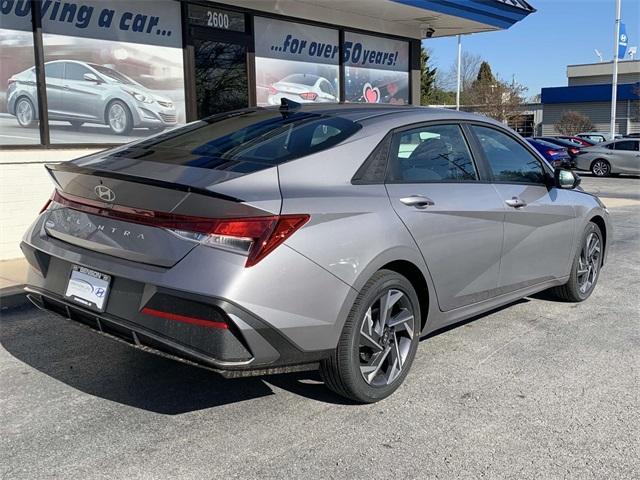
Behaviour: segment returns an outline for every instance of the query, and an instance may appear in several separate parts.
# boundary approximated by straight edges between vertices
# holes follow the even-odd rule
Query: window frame
[[[478,121],[468,121],[464,123],[468,126],[469,135],[473,138],[474,157],[478,157],[485,167],[487,176],[491,183],[498,184],[522,185],[529,186],[542,186],[549,187],[550,178],[553,178],[553,169],[541,156],[536,150],[523,139],[519,138],[510,131],[495,124]],[[500,180],[495,177],[491,168],[491,164],[485,153],[480,141],[472,126],[482,127],[494,130],[509,137],[522,146],[541,165],[543,172],[543,178],[541,182],[521,182]]]
[[[416,123],[393,129],[390,133],[392,134],[391,142],[387,158],[384,181],[385,184],[456,184],[479,183],[483,183],[483,170],[474,154],[472,146],[464,127],[464,123],[458,120],[439,120],[433,121]],[[391,170],[390,166],[392,161],[397,160],[397,152],[399,151],[400,139],[403,133],[413,130],[417,130],[421,128],[427,128],[439,126],[447,126],[452,125],[458,127],[463,140],[467,148],[477,176],[477,179],[455,181],[451,180],[439,181],[434,180],[412,181],[397,180],[391,178]]]

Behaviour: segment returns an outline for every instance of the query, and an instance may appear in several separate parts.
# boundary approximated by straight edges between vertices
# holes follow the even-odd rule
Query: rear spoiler
[[[107,178],[174,190],[181,191],[187,193],[194,193],[218,199],[236,202],[243,202],[243,200],[227,195],[219,193],[213,191],[184,184],[142,177],[109,170],[103,170],[80,166],[70,162],[65,162],[56,164],[46,164],[45,167],[52,178],[55,184],[64,190],[64,186],[58,177],[57,173],[63,173],[79,174]]]

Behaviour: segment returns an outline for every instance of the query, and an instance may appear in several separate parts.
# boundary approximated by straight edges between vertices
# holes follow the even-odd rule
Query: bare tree
[[[463,52],[461,58],[461,86],[463,91],[469,88],[476,79],[483,60],[481,56],[468,52]],[[437,77],[437,87],[443,90],[455,91],[457,87],[457,62],[454,62],[446,73]]]
[[[580,112],[572,111],[564,111],[558,122],[554,125],[556,130],[563,135],[574,135],[578,133],[592,130],[595,128],[593,123],[590,118]]]
[[[493,81],[476,81],[470,88],[465,91],[465,104],[471,106],[477,111],[506,124],[509,119],[520,114],[522,105],[524,102],[524,94],[527,89],[522,85],[515,82],[508,83],[498,78]]]

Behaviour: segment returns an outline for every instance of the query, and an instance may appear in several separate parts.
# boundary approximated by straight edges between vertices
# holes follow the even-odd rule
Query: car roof
[[[358,103],[324,103],[320,104],[302,104],[297,111],[310,112],[323,115],[338,116],[356,122],[364,124],[368,127],[378,126],[390,129],[414,123],[443,120],[460,121],[464,120],[471,121],[478,121],[506,128],[505,125],[483,115],[458,111],[451,109],[405,105]],[[280,107],[264,107],[268,108],[277,109]]]

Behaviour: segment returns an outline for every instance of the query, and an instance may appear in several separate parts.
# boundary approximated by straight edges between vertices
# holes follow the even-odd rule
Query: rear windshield
[[[281,81],[285,82],[294,83],[300,84],[308,86],[313,86],[317,81],[319,77],[315,75],[297,74],[293,74],[282,79]]]
[[[325,150],[346,139],[360,129],[361,125],[340,117],[303,112],[280,113],[277,109],[256,109],[229,113],[196,122],[129,146],[117,155],[152,161],[204,168],[249,172],[261,169]]]

